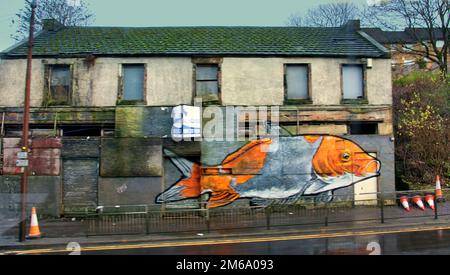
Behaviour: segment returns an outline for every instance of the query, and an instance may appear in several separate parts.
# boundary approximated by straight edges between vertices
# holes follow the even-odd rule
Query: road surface
[[[375,233],[369,231],[290,236],[266,237],[247,239],[241,238],[225,240],[204,240],[173,243],[121,244],[106,246],[94,246],[82,248],[79,254],[86,255],[243,255],[340,255],[344,254],[355,255],[392,255],[403,254],[410,255],[439,254],[450,255],[450,229],[446,228],[438,230],[434,229],[419,231],[411,228],[400,230],[384,231]],[[70,253],[66,250],[60,249],[27,250],[19,254],[43,254],[66,255]]]

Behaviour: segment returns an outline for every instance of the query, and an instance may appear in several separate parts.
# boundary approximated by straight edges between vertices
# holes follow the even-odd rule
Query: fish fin
[[[223,191],[221,192],[212,192],[212,193],[208,202],[208,208],[216,208],[225,206],[231,203],[240,198],[240,194],[236,193],[231,193],[227,191]]]
[[[270,199],[256,198],[252,198],[250,202],[250,206],[257,207],[267,207],[271,205],[274,201]]]
[[[307,136],[304,136],[304,139],[308,142],[312,144],[317,142],[317,141],[321,139],[321,136],[316,136],[311,135]]]
[[[166,149],[163,149],[164,155],[168,157],[178,157],[175,153],[170,150]]]
[[[258,174],[263,167],[267,156],[267,150],[264,150],[264,146],[268,146],[272,143],[272,139],[264,139],[262,140],[258,140],[252,141],[243,147],[238,151],[234,153],[229,156],[222,162],[221,166],[225,169],[232,169],[234,174]]]
[[[260,145],[268,145],[272,143],[272,140],[270,139],[264,139],[262,140],[254,140],[247,144],[236,152],[232,154],[223,161],[224,164],[227,163],[234,161],[243,155],[251,150],[257,148],[255,147],[260,147]]]
[[[315,197],[315,202],[318,203],[329,203],[333,201],[334,199],[334,195],[333,191],[329,191],[320,194]]]
[[[201,196],[201,167],[197,164],[192,164],[190,172],[190,177],[182,179],[175,184],[157,197],[156,200],[157,203],[166,203],[179,201],[192,198],[197,198]]]
[[[188,178],[192,177],[192,168],[194,165],[194,163],[177,155],[173,152],[169,150],[165,149],[164,148],[164,152],[165,156],[169,157],[172,162],[183,175],[184,177]]]
[[[302,196],[303,194],[303,192],[299,192],[299,193],[289,197],[280,201],[280,204],[294,204],[298,202]]]

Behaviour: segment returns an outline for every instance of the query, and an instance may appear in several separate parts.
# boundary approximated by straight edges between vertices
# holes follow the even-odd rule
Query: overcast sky
[[[278,26],[285,25],[286,20],[289,15],[296,12],[301,12],[315,5],[324,3],[339,2],[338,0],[123,0],[86,0],[96,17],[94,25],[105,26],[191,26],[195,25],[202,26],[259,26]],[[11,21],[16,13],[24,4],[24,0],[0,0],[0,51],[9,47],[15,43],[10,37],[14,30]],[[372,0],[346,0],[359,4],[366,4]]]

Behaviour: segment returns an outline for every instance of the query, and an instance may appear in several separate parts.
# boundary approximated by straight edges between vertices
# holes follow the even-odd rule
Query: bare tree
[[[87,5],[84,0],[39,0],[36,12],[36,31],[42,30],[42,19],[54,19],[66,26],[85,26],[91,24],[94,20],[94,14],[89,10]],[[32,0],[25,0],[24,8],[20,9],[12,21],[13,25],[17,25],[17,32],[10,36],[17,41],[24,39],[28,35],[29,27],[29,22],[31,14],[31,4]]]
[[[302,14],[298,13],[294,13],[290,15],[287,20],[286,23],[287,26],[298,27],[306,26],[305,25],[304,19]]]
[[[371,24],[381,26],[387,29],[398,29],[399,26],[408,28],[409,34],[421,47],[413,47],[406,44],[395,50],[413,53],[419,57],[426,58],[438,64],[443,76],[447,77],[448,70],[449,30],[450,19],[449,12],[450,7],[448,0],[392,0],[388,1],[384,1],[377,5],[374,5],[368,8],[366,17],[371,19]],[[444,41],[442,45],[438,45],[440,40]]]
[[[303,15],[299,13],[293,14],[288,18],[287,26],[301,26],[324,27],[338,27],[343,25],[350,20],[359,18],[361,9],[355,4],[348,2],[340,2],[338,3],[322,4],[310,9],[305,13]]]

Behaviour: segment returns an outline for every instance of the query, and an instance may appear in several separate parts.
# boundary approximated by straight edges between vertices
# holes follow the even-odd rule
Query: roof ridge
[[[44,31],[35,38],[34,56],[74,56],[88,52],[99,56],[138,55],[244,55],[274,55],[305,56],[312,55],[331,56],[382,57],[386,54],[374,45],[374,43],[362,37],[355,31],[349,31],[344,28],[272,26],[160,26],[145,27],[109,26],[80,26],[78,27],[67,27],[54,31]],[[26,44],[15,47],[5,53],[4,58],[20,58],[26,55]]]
[[[138,26],[140,27],[132,26],[66,26],[60,30],[72,28],[88,29],[89,28],[98,28],[105,29],[112,28],[135,29],[159,29],[182,28],[186,29],[193,28],[248,28],[256,28],[254,29],[262,28],[260,29],[269,28],[292,29],[328,29],[332,30],[343,29],[340,27],[307,27],[285,26],[246,26],[242,25],[234,26],[227,26],[215,25],[211,26],[203,25],[197,25],[195,26]]]
[[[390,51],[385,47],[378,42],[365,32],[361,30],[362,31],[358,31],[357,33],[372,44],[375,47],[379,50],[383,52],[385,56],[390,56]]]

